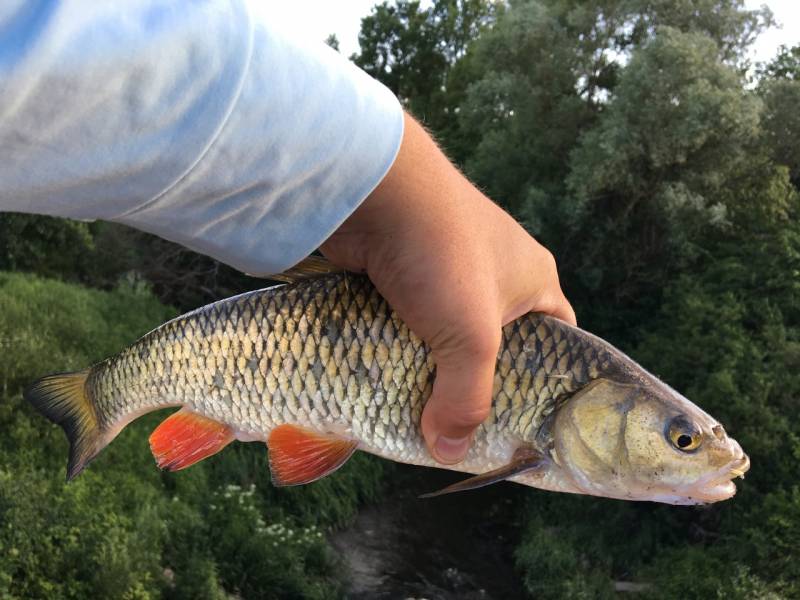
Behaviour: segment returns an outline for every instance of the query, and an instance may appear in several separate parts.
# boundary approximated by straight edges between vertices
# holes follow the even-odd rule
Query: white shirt
[[[3,0],[0,4],[0,210],[39,213],[83,219],[102,219],[123,223],[167,238],[256,276],[278,272],[296,263],[323,242],[378,184],[394,161],[403,133],[403,111],[391,92],[324,44],[310,45],[290,39],[250,9],[248,0],[171,0],[57,1]]]

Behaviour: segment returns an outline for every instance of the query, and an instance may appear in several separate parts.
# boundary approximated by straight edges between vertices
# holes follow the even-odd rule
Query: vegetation
[[[535,598],[612,597],[617,586],[635,584],[650,597],[800,598],[800,259],[800,47],[784,48],[769,65],[749,65],[747,47],[773,19],[767,10],[746,11],[741,0],[513,0],[506,4],[481,0],[396,1],[379,4],[363,22],[356,63],[386,83],[435,134],[461,168],[556,253],[565,287],[583,326],[613,342],[721,420],[751,456],[753,466],[734,500],[703,508],[661,506],[529,491],[515,507],[526,523],[516,555],[521,588]],[[263,448],[241,444],[175,478],[152,469],[144,441],[155,420],[135,424],[74,484],[65,486],[52,477],[66,456],[62,435],[20,403],[20,386],[46,371],[83,365],[116,350],[170,314],[145,288],[182,310],[252,283],[208,260],[140,235],[99,224],[81,224],[17,215],[0,220],[0,267],[62,278],[71,284],[12,274],[0,275],[0,342],[3,346],[0,460],[0,593],[14,597],[150,596],[213,597],[237,592],[243,597],[323,597],[338,594],[331,553],[318,531],[347,518],[378,492],[381,466],[365,457],[313,487],[276,493],[267,482]]]
[[[755,87],[747,78],[746,47],[772,19],[766,10],[746,11],[738,0],[692,0],[685,2],[543,0],[511,2],[466,50],[440,70],[441,81],[424,89],[424,79],[402,85],[439,98],[452,80],[453,92],[441,112],[458,117],[449,120],[420,113],[468,172],[489,194],[523,220],[556,254],[567,291],[584,326],[615,343],[722,420],[750,453],[754,467],[735,500],[706,508],[674,508],[532,492],[522,508],[528,524],[516,557],[524,587],[534,598],[610,597],[617,581],[641,582],[653,597],[798,597],[800,423],[800,220],[798,192],[800,76],[800,48],[784,49],[770,65],[761,65]],[[463,12],[466,3],[440,0],[427,10],[427,18],[449,11]],[[413,56],[408,38],[396,33],[402,56]],[[407,14],[416,3],[398,1],[397,14]],[[398,28],[414,35],[419,17]],[[427,105],[417,98],[410,107]]]
[[[27,275],[0,273],[0,340],[4,359],[0,367],[0,428],[5,432],[0,444],[0,594],[5,598],[223,598],[235,593],[247,598],[337,598],[341,583],[334,575],[336,562],[322,531],[352,516],[361,502],[376,499],[382,466],[365,456],[356,457],[335,475],[314,486],[278,492],[269,483],[266,449],[258,444],[237,444],[219,455],[177,475],[155,470],[146,439],[163,415],[153,414],[130,425],[77,480],[66,485],[63,480],[67,443],[61,431],[33,412],[20,397],[21,388],[44,373],[83,367],[117,351],[154,326],[173,316],[175,311],[160,304],[147,290],[123,284],[109,293]]]

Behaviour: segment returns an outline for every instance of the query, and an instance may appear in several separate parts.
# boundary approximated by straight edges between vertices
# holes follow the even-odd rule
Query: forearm
[[[393,161],[402,133],[401,109],[391,93],[323,44],[310,48],[289,39],[249,11],[248,2],[173,2],[169,4],[125,1],[106,5],[62,2],[49,12],[24,6],[6,12],[0,30],[13,32],[0,47],[0,210],[34,212],[86,219],[100,218],[125,223],[178,242],[253,274],[272,273],[291,265],[314,249],[352,212],[381,179]]]

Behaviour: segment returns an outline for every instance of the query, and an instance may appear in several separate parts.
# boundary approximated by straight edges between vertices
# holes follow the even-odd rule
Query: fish
[[[176,472],[215,454],[234,441],[266,443],[272,482],[278,486],[305,485],[335,472],[357,449],[397,462],[456,470],[473,476],[427,496],[473,489],[506,480],[546,490],[629,500],[686,505],[710,503],[730,498],[737,491],[733,479],[749,470],[749,458],[719,422],[606,341],[546,314],[529,313],[504,326],[496,366],[490,415],[476,430],[466,458],[456,465],[440,465],[428,454],[419,423],[436,375],[430,348],[407,326],[365,276],[346,272],[298,268],[283,284],[217,301],[166,322],[117,354],[83,370],[44,376],[24,390],[24,397],[46,417],[63,428],[70,445],[66,480],[74,479],[132,420],[152,411],[177,407],[149,436],[150,447],[159,468]]]

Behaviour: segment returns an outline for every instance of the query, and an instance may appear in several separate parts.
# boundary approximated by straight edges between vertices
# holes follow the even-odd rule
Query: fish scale
[[[423,465],[435,465],[423,443],[419,426],[423,407],[432,390],[435,370],[429,348],[413,334],[364,276],[335,274],[252,292],[211,304],[175,319],[150,332],[122,353],[93,367],[86,384],[102,427],[112,429],[153,408],[180,405],[233,428],[243,439],[265,439],[274,427],[288,423],[346,435],[358,441],[359,448],[394,460]],[[530,313],[504,327],[495,376],[492,411],[477,431],[467,460],[457,468],[476,473],[498,465],[497,442],[505,442],[509,448],[532,439],[560,399],[594,379],[608,364],[606,345],[549,317]]]
[[[280,486],[310,483],[342,466],[357,448],[398,461],[438,467],[423,444],[420,425],[423,408],[432,391],[435,371],[430,349],[413,334],[365,277],[331,272],[317,263],[293,270],[328,274],[223,300],[181,316],[157,328],[114,357],[84,370],[44,376],[25,389],[24,395],[44,416],[62,427],[70,443],[67,478],[72,480],[133,419],[152,410],[180,405],[148,438],[158,467],[180,470],[218,452],[234,440],[267,442],[273,483]],[[749,469],[749,458],[717,421],[609,344],[591,334],[547,316],[530,313],[503,327],[494,377],[491,410],[477,429],[465,460],[448,468],[477,474],[432,495],[461,491],[507,480],[556,491],[677,504],[696,504],[729,499],[737,490],[732,480]]]

